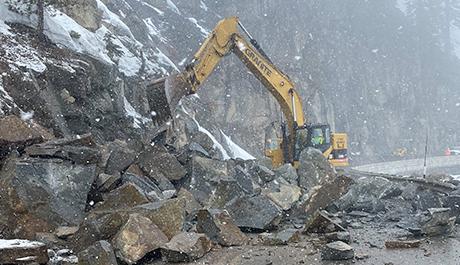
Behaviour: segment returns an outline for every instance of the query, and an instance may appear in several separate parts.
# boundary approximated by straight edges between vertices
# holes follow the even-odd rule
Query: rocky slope
[[[336,130],[349,132],[352,153],[356,161],[392,159],[394,149],[405,148],[411,157],[421,154],[426,131],[430,136],[430,146],[433,153],[438,153],[446,146],[456,142],[458,126],[450,117],[458,115],[459,96],[455,85],[458,81],[458,15],[453,2],[432,4],[413,1],[390,1],[383,4],[366,1],[292,1],[289,6],[282,1],[265,1],[248,3],[198,0],[190,1],[129,0],[81,1],[77,3],[58,1],[46,13],[46,34],[52,42],[68,50],[52,48],[41,49],[22,34],[29,34],[26,28],[20,33],[11,23],[33,26],[37,18],[28,15],[20,0],[3,0],[0,13],[14,30],[9,31],[7,26],[2,26],[3,49],[7,56],[2,56],[2,83],[4,88],[2,110],[16,104],[26,113],[33,111],[41,122],[54,126],[59,133],[94,131],[95,135],[104,139],[117,138],[110,134],[116,132],[126,138],[138,138],[149,133],[151,119],[140,80],[165,75],[182,68],[218,20],[223,16],[238,15],[263,46],[276,64],[290,75],[300,89],[310,121],[328,121]],[[199,93],[203,106],[197,113],[197,119],[218,136],[220,129],[255,155],[262,156],[264,129],[269,122],[279,119],[279,112],[275,103],[261,85],[253,78],[236,58],[224,58],[221,65]],[[68,101],[61,110],[49,110],[47,105],[58,106],[63,97]],[[37,87],[51,89],[40,97],[32,93]],[[8,5],[20,6],[21,16],[7,10]],[[48,104],[42,99],[36,104],[25,99],[47,97]],[[28,69],[37,75],[45,76],[34,81]],[[115,124],[116,130],[103,130],[110,124]],[[30,87],[24,91],[15,87]],[[51,61],[52,53],[57,60]],[[14,58],[20,53],[24,57]]]

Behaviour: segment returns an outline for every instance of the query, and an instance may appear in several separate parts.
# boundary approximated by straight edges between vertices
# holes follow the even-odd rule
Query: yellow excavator
[[[279,128],[267,134],[265,154],[270,157],[275,168],[287,163],[291,163],[297,168],[299,164],[300,152],[307,147],[313,147],[319,149],[334,167],[348,166],[347,147],[347,135],[343,133],[332,133],[329,124],[309,124],[305,122],[301,100],[298,93],[295,89],[293,83],[288,76],[275,66],[257,42],[241,23],[237,17],[229,17],[220,21],[198,50],[190,64],[188,64],[183,72],[147,83],[147,90],[150,108],[156,112],[156,120],[161,122],[170,118],[180,99],[185,96],[196,93],[199,88],[214,70],[221,59],[231,53],[235,54],[272,94],[279,104],[285,120]],[[249,43],[238,30],[239,27],[249,39]]]

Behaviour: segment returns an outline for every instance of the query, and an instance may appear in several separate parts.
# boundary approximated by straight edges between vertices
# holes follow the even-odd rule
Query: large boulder
[[[326,182],[335,177],[335,171],[327,160],[319,150],[312,148],[307,148],[301,152],[299,162],[300,160],[300,165],[298,169],[298,180],[299,186],[306,190],[309,190],[315,186],[320,185]]]
[[[282,210],[266,196],[262,195],[260,195],[253,197],[239,197],[226,207],[230,215],[238,227],[249,230],[269,230],[275,228],[280,223],[282,215]]]
[[[96,165],[82,166],[66,161],[54,159],[34,159],[28,158],[22,159],[16,158],[8,161],[0,173],[0,193],[3,197],[0,201],[0,207],[2,214],[0,221],[4,231],[14,232],[14,235],[32,239],[36,232],[52,231],[57,227],[63,225],[77,225],[84,219],[87,197],[96,176]]]
[[[121,172],[128,168],[136,159],[136,153],[128,147],[127,143],[122,141],[117,140],[109,144],[108,149],[108,157],[107,159],[105,173],[110,174],[116,174]]]
[[[169,262],[191,262],[198,259],[202,257],[211,250],[212,244],[210,240],[204,234],[190,233],[185,232],[177,235],[171,239],[171,241],[161,248],[161,253],[164,261]]]
[[[78,264],[81,265],[118,265],[113,249],[110,243],[106,241],[101,240],[88,247],[88,248],[78,253]]]
[[[277,180],[272,181],[267,187],[262,190],[262,194],[266,195],[269,198],[278,206],[283,210],[287,211],[299,200],[302,194],[301,188],[295,185],[292,185],[282,178]]]
[[[130,214],[128,220],[113,239],[113,243],[116,254],[120,259],[129,264],[134,264],[141,260],[148,253],[156,250],[169,241],[165,234],[149,219],[138,214]]]
[[[177,181],[182,179],[187,173],[186,169],[184,168],[176,158],[176,157],[169,153],[167,151],[164,147],[156,145],[148,148],[141,153],[138,158],[138,164],[141,168],[145,172],[150,175],[160,174],[166,178],[171,181]]]
[[[247,236],[235,225],[233,221],[229,215],[226,211],[214,210],[200,210],[197,215],[197,232],[205,234],[213,241],[223,246],[238,246],[246,244],[249,240]]]

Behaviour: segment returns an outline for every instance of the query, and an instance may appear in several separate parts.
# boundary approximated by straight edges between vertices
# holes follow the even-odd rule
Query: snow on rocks
[[[48,262],[48,258],[47,249],[46,245],[42,243],[34,241],[23,240],[17,239],[10,240],[0,239],[0,264],[23,264],[23,262],[35,262],[38,264],[44,264]]]

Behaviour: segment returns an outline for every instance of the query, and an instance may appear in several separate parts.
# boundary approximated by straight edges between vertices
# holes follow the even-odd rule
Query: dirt
[[[277,265],[312,264],[332,265],[347,264],[414,265],[412,264],[423,265],[439,264],[448,265],[458,265],[460,260],[460,229],[456,228],[453,234],[449,236],[432,238],[421,238],[423,242],[420,247],[411,249],[387,249],[383,246],[386,240],[393,240],[410,234],[405,230],[398,228],[393,223],[378,224],[380,223],[366,223],[362,228],[349,230],[352,236],[353,241],[351,245],[355,250],[355,259],[347,261],[321,261],[320,252],[322,244],[318,238],[311,235],[304,235],[301,242],[292,244],[285,246],[246,246],[215,249],[200,260],[189,263],[179,263],[183,264],[222,265]],[[162,265],[167,263],[160,261],[156,261],[150,265]]]

